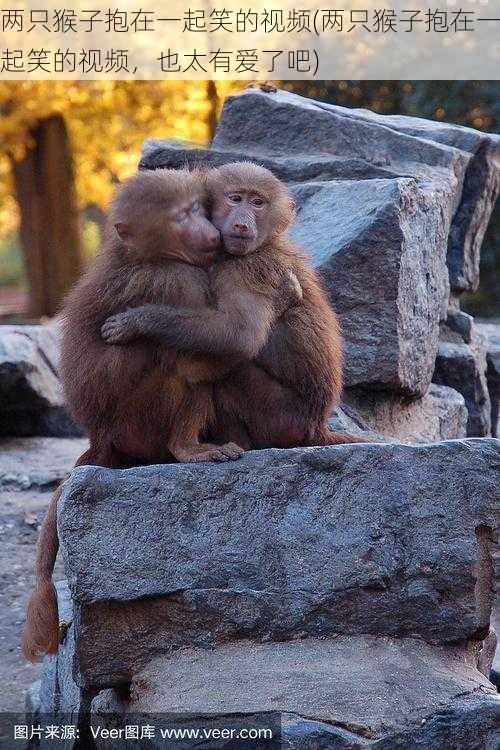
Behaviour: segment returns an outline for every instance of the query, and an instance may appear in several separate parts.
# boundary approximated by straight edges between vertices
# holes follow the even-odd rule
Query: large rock
[[[71,591],[75,602],[76,680],[82,686],[105,687],[125,682],[150,658],[188,646],[207,647],[244,638],[263,640],[369,634],[424,638],[427,642],[446,643],[484,638],[489,631],[493,580],[491,548],[495,538],[500,490],[500,443],[494,440],[467,440],[414,447],[391,444],[251,452],[234,465],[157,466],[118,471],[80,466],[66,483],[58,512],[59,533]]]
[[[293,187],[292,192],[298,202],[298,218],[291,235],[308,250],[328,289],[333,307],[340,315],[344,338],[346,358],[344,376],[345,386],[368,385],[419,395],[425,394],[432,378],[439,334],[439,323],[447,296],[444,249],[447,229],[442,220],[442,209],[436,196],[421,191],[413,179],[374,180],[303,183]]]
[[[372,167],[386,169],[394,176],[409,176],[431,185],[450,201],[447,206],[451,211],[458,206],[463,181],[470,159],[470,154],[451,146],[406,134],[374,122],[356,120],[323,108],[316,101],[282,91],[269,95],[257,89],[248,89],[242,93],[226,99],[221,117],[212,145],[217,150],[241,150],[243,146],[249,158],[257,158],[261,155],[274,156],[297,154],[332,156],[364,162],[368,176]]]
[[[75,644],[71,628],[57,656],[45,661],[41,689],[34,685],[26,705],[35,724],[76,724],[81,738],[89,737],[89,745],[97,749],[109,747],[109,738],[99,735],[104,730],[133,725],[152,725],[157,729],[148,740],[148,748],[165,748],[161,730],[190,730],[189,741],[175,743],[185,750],[192,750],[193,731],[214,733],[218,730],[265,729],[273,731],[274,741],[263,746],[308,750],[313,747],[354,749],[363,748],[419,750],[429,747],[439,750],[493,747],[499,730],[500,699],[493,686],[477,668],[473,651],[467,644],[438,646],[413,638],[396,639],[373,636],[338,636],[333,639],[312,638],[279,643],[252,643],[248,640],[220,646],[217,650],[197,649],[183,650],[154,659],[132,677],[130,685],[98,692],[79,690],[71,675]],[[61,745],[67,750],[82,746],[76,740]],[[209,747],[228,747],[214,741]],[[48,748],[51,743],[42,741],[41,748]],[[90,744],[91,726],[95,734]]]
[[[410,398],[388,392],[382,392],[353,389],[349,389],[344,392],[343,401],[354,410],[354,422],[357,415],[361,418],[360,426],[369,432],[406,442],[432,442],[465,437],[468,415],[463,396],[452,388],[432,384],[422,398]],[[362,434],[362,430],[356,430],[354,434]],[[346,425],[345,431],[349,432],[350,426]]]
[[[362,159],[373,165],[388,168],[399,174],[411,174],[435,183],[437,175],[431,175],[427,167],[450,168],[455,163],[458,180],[454,203],[453,219],[449,236],[447,257],[452,288],[459,292],[476,289],[479,282],[480,248],[500,186],[500,136],[455,125],[402,116],[384,116],[365,110],[349,109],[308,99],[283,91],[270,94],[250,88],[238,96],[227,98],[214,143],[217,149],[238,147],[238,143],[244,143],[251,153],[316,152]]]
[[[460,203],[455,213],[450,231],[447,258],[452,289],[457,292],[474,291],[479,283],[480,250],[500,186],[500,136],[449,123],[398,115],[381,115],[368,110],[346,108],[315,101],[318,108],[344,117],[380,125],[409,135],[454,147],[471,155],[466,171]],[[279,92],[277,96],[283,96],[283,92]]]
[[[492,434],[496,437],[500,437],[500,324],[488,323],[484,322],[476,325],[479,332],[486,340],[486,350],[487,370],[486,374],[489,394],[491,403],[491,422]]]
[[[62,388],[58,375],[58,335],[56,326],[8,326],[0,326],[0,436],[43,436],[66,437],[81,435],[81,431],[75,425],[65,409]]]
[[[267,717],[268,725],[278,733],[280,713],[283,745],[295,749],[326,748],[450,748],[494,747],[500,724],[500,699],[493,687],[477,670],[462,649],[431,646],[417,639],[396,639],[368,636],[340,637],[333,640],[311,639],[286,643],[251,644],[247,642],[225,645],[214,651],[196,649],[155,660],[135,677],[131,686],[132,700],[124,705],[123,722],[137,714],[178,714],[182,726],[256,726],[258,717]]]

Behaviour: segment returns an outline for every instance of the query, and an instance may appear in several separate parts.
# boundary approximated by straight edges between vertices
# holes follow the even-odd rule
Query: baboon
[[[221,232],[225,253],[217,259],[211,270],[211,289],[215,304],[203,309],[184,309],[162,306],[139,307],[110,317],[102,327],[103,338],[110,343],[146,340],[149,336],[181,352],[209,353],[246,359],[215,384],[216,419],[211,432],[214,439],[232,439],[244,448],[283,447],[302,445],[328,445],[363,441],[352,436],[331,432],[326,420],[338,402],[341,393],[343,357],[338,320],[330,306],[315,273],[301,251],[288,239],[287,230],[294,217],[294,205],[284,185],[268,170],[252,163],[240,162],[210,170],[206,177],[213,223]],[[287,271],[293,273],[299,283],[302,299],[283,313],[272,329],[259,336],[249,323],[257,313],[254,302],[265,298],[269,284],[275,286]]]
[[[93,266],[70,293],[64,307],[61,355],[61,375],[69,408],[77,422],[88,430],[91,447],[76,463],[118,468],[136,464],[171,461],[221,461],[239,458],[244,450],[231,440],[218,445],[199,441],[214,417],[213,381],[227,373],[243,356],[218,353],[191,354],[146,339],[128,347],[111,347],[101,339],[101,326],[110,315],[128,307],[165,305],[204,310],[212,302],[207,268],[214,260],[220,244],[220,233],[205,217],[203,181],[195,174],[184,171],[160,170],[136,174],[119,188],[112,205],[101,252]],[[51,499],[40,533],[36,564],[36,587],[29,601],[22,653],[31,661],[44,653],[55,653],[58,645],[57,597],[51,577],[58,549],[56,510],[60,488]],[[242,324],[240,316],[252,315],[251,330],[262,347],[277,315],[297,300],[297,282],[288,272],[252,297],[243,290],[239,306],[237,288],[229,293],[237,320],[232,327]]]

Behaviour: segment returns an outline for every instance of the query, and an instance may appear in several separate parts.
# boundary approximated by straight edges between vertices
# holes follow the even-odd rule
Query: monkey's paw
[[[299,281],[295,274],[291,271],[288,272],[290,288],[290,293],[297,303],[302,301],[303,295],[303,291]]]
[[[243,455],[244,451],[241,447],[234,443],[231,442],[220,445],[208,444],[200,444],[186,448],[172,447],[170,449],[175,458],[179,461],[188,463],[207,462],[225,462],[238,459]]]
[[[295,274],[289,269],[284,276],[280,284],[279,293],[283,301],[286,305],[286,309],[295,305],[301,302],[303,297],[303,292],[299,281]]]
[[[133,320],[127,313],[119,313],[108,318],[101,327],[101,335],[106,343],[113,344],[123,343],[131,340],[137,336],[138,332]]]

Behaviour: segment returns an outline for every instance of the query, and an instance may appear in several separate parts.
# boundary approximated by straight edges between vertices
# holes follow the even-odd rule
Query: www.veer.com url
[[[273,740],[273,731],[269,728],[238,728],[164,728],[148,727],[147,737],[150,739],[156,736],[162,739],[176,740]],[[127,739],[145,739],[145,734],[142,727],[135,725],[111,729],[105,727],[91,726],[90,730],[94,739],[108,740]]]

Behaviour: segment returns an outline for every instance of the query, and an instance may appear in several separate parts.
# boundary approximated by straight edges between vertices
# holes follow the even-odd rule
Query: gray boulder
[[[209,647],[247,637],[257,641],[367,634],[424,638],[427,642],[446,643],[484,638],[489,631],[492,597],[491,546],[495,538],[500,487],[500,443],[494,440],[467,440],[411,447],[393,444],[251,452],[234,465],[169,465],[117,471],[80,466],[66,483],[57,514],[62,551],[75,606],[75,677],[80,686],[107,687],[126,681],[153,657],[185,647]]]
[[[81,435],[81,431],[77,428],[65,409],[62,388],[58,375],[58,335],[56,326],[8,326],[0,326],[0,436],[43,436],[66,437]]]
[[[454,147],[471,155],[466,172],[460,202],[453,219],[449,237],[447,258],[450,275],[451,288],[458,293],[475,290],[479,283],[479,273],[480,251],[482,243],[500,187],[500,136],[453,124],[399,115],[381,115],[368,110],[347,108],[316,102],[318,108],[341,116],[390,128],[402,133]]]
[[[413,179],[375,180],[361,181],[340,181],[305,183],[291,187],[298,206],[297,221],[292,230],[292,237],[308,250],[330,294],[332,305],[339,314],[342,325],[346,357],[344,380],[347,387],[357,385],[372,386],[423,396],[431,381],[439,334],[439,322],[448,297],[444,250],[447,228],[442,219],[442,208],[437,198],[421,191]]]
[[[327,748],[459,748],[493,747],[500,723],[500,700],[493,687],[468,660],[465,651],[455,647],[435,647],[416,639],[394,639],[369,636],[341,636],[333,640],[309,639],[285,643],[254,644],[246,642],[224,645],[214,651],[195,649],[153,661],[133,679],[131,688],[132,700],[124,705],[123,721],[138,714],[177,715],[176,726],[260,726],[264,717],[278,735],[280,715],[283,746],[296,749]]]
[[[367,177],[372,167],[386,169],[395,177],[412,177],[440,192],[449,200],[448,209],[453,212],[459,202],[462,184],[471,155],[451,146],[406,134],[374,122],[356,120],[318,106],[316,101],[282,91],[270,95],[256,89],[247,89],[241,94],[227,98],[213,142],[215,150],[242,150],[243,145],[248,158],[257,158],[261,155],[278,156],[293,154],[319,155],[358,160],[366,165]]]
[[[486,374],[489,394],[491,403],[491,425],[493,437],[500,437],[500,324],[488,323],[477,323],[477,330],[486,340],[486,352],[487,370]]]
[[[459,292],[476,289],[479,282],[480,248],[500,186],[500,137],[460,126],[401,116],[385,116],[364,110],[349,109],[311,100],[284,91],[268,94],[256,89],[250,89],[226,100],[221,121],[214,140],[215,148],[232,148],[243,142],[253,154],[293,152],[338,154],[348,158],[358,158],[376,166],[387,168],[400,175],[415,175],[421,182],[443,180],[438,171],[455,167],[458,180],[454,189],[452,176],[449,184],[455,193],[453,215],[448,244],[447,258],[452,289]],[[432,175],[429,167],[435,168]]]
[[[53,661],[58,678],[52,677],[53,700],[46,703],[41,718],[49,723],[77,723],[81,738],[90,737],[96,750],[109,747],[109,738],[100,734],[104,730],[127,725],[153,725],[156,733],[148,742],[148,748],[165,748],[160,729],[212,731],[215,739],[217,730],[265,729],[273,731],[274,744],[267,741],[262,747],[288,747],[295,750],[372,748],[390,750],[459,747],[463,750],[494,746],[499,730],[500,698],[484,675],[476,668],[466,645],[436,646],[411,638],[399,639],[371,636],[338,636],[333,639],[310,638],[278,643],[253,643],[247,640],[221,645],[215,650],[187,649],[155,659],[133,676],[127,690],[78,691],[69,672],[74,654],[74,639],[68,638]],[[213,749],[227,747],[227,733],[209,744]],[[67,750],[82,746],[76,740],[60,744]],[[175,744],[186,750],[193,748],[191,739]],[[42,749],[51,744],[42,741]],[[36,705],[40,710],[37,690]],[[44,671],[51,666],[46,661]]]

